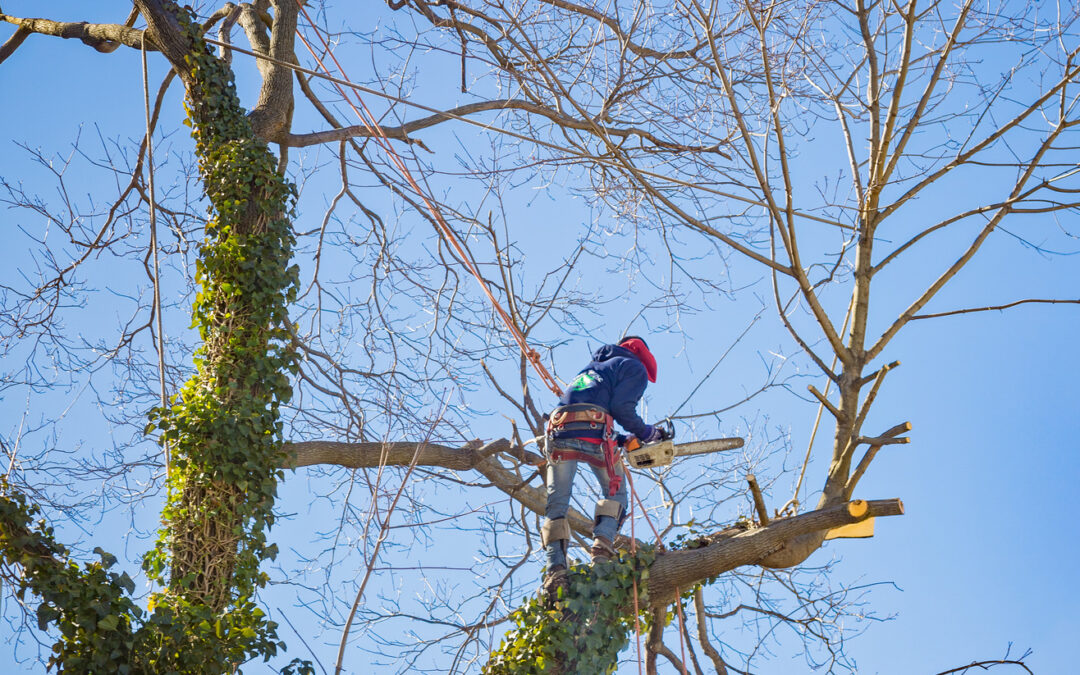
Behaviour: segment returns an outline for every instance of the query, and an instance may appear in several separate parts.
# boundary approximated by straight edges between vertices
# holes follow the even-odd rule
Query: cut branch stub
[[[887,371],[895,368],[902,364],[900,361],[893,361],[885,366],[881,369],[863,377],[859,382],[860,388],[874,381],[878,377],[882,370]]]
[[[817,388],[812,385],[808,385],[808,389],[831,414],[839,421],[843,421],[847,417],[843,413],[836,408]]]
[[[760,522],[762,526],[767,526],[770,521],[765,503],[761,491],[754,474],[748,474],[746,479],[751,491]]]
[[[892,439],[900,434],[905,433],[911,430],[912,426],[910,422],[905,422],[891,428],[875,439],[860,439],[860,442],[869,443],[871,444],[850,477],[845,487],[845,495],[850,497],[859,481],[866,471],[869,465],[873,460],[883,443],[875,444],[874,441],[881,439]],[[910,440],[904,437],[901,442],[905,443]]]
[[[869,506],[865,500],[853,500],[847,504],[847,507],[849,515],[856,519],[861,519],[866,515],[869,510]]]
[[[910,437],[899,437],[895,438],[887,437],[859,437],[856,443],[874,446],[879,446],[897,444],[905,444],[910,443]]]

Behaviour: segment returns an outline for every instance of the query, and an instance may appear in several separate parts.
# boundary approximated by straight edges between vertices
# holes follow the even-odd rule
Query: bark
[[[334,465],[352,469],[385,466],[408,466],[419,444],[421,448],[417,460],[417,466],[434,466],[463,471],[474,469],[484,459],[481,448],[468,445],[457,448],[431,443],[421,444],[406,442],[380,442],[355,443],[324,441],[285,443],[285,450],[293,456],[293,464],[288,468],[296,468],[324,464]],[[509,447],[509,441],[501,440],[484,446],[490,449],[493,445],[498,450]]]
[[[0,20],[17,26],[17,42],[5,44],[5,50],[0,52],[0,61],[7,57],[30,33],[35,33],[68,39],[77,39],[103,53],[115,51],[121,44],[140,49],[143,31],[122,24],[95,24],[84,22],[67,22],[38,18],[20,18],[0,13]],[[158,49],[151,39],[147,43],[147,50]]]
[[[11,55],[31,33],[79,40],[101,52],[112,52],[121,45],[137,49],[142,47],[144,31],[126,25],[55,21],[41,18],[20,18],[0,13],[0,20],[17,26],[16,32],[0,49],[0,62]],[[263,76],[258,100],[248,116],[258,137],[271,142],[283,141],[288,137],[294,103],[292,88],[292,73],[287,66],[260,59],[257,63]],[[292,0],[274,2],[274,19],[248,5],[242,15],[242,23],[252,44],[260,51],[284,63],[295,62],[294,45],[298,5]],[[134,6],[147,22],[145,37],[147,50],[161,51],[190,91],[191,82],[185,58],[190,48],[166,3],[159,0],[134,0]],[[270,21],[271,29],[269,37],[265,34],[266,21]],[[256,4],[260,9],[269,4],[264,0]]]
[[[155,44],[172,66],[189,91],[192,83],[191,76],[184,57],[189,53],[190,45],[183,35],[182,30],[173,14],[161,0],[134,0],[134,4],[147,22],[148,45]]]
[[[245,5],[240,16],[240,22],[253,46],[257,51],[267,54],[280,63],[295,63],[294,47],[297,24],[298,3],[294,0],[278,0],[268,3],[264,0],[253,5]],[[289,133],[294,105],[292,85],[292,71],[284,65],[259,58],[256,62],[262,76],[262,81],[258,101],[249,114],[249,119],[257,136],[271,142],[281,142]],[[272,19],[265,14],[265,6],[272,3],[275,11]],[[266,22],[270,21],[270,36],[265,34]]]
[[[0,63],[2,63],[22,44],[32,31],[20,25],[12,36],[0,46]],[[0,18],[5,18],[1,14]]]

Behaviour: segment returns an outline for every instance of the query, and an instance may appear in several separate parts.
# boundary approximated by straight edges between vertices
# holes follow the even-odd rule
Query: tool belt
[[[591,404],[569,404],[557,408],[549,415],[545,440],[545,452],[549,462],[573,460],[586,462],[592,466],[606,470],[609,479],[608,496],[613,496],[617,493],[623,477],[616,474],[618,451],[614,433],[612,416],[602,407]],[[603,457],[602,461],[591,454],[560,447],[553,447],[556,432],[572,439],[574,431],[592,430],[603,429],[600,441]],[[594,438],[583,437],[577,439],[589,442],[596,442]]]

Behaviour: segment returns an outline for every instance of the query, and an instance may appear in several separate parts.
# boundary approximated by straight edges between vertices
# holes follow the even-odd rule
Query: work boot
[[[604,562],[609,561],[617,554],[612,541],[602,536],[595,537],[590,549],[591,558],[593,563]]]
[[[541,598],[553,603],[561,598],[565,598],[568,591],[568,574],[565,566],[561,565],[557,565],[549,569],[543,580],[540,592]]]

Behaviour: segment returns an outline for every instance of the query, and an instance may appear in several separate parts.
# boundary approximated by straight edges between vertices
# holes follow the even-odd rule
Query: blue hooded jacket
[[[594,353],[592,362],[580,371],[560,399],[560,404],[588,403],[599,406],[608,411],[622,428],[641,439],[647,439],[653,435],[654,429],[638,416],[636,409],[648,382],[645,366],[629,349],[609,344],[601,347]],[[557,433],[555,437],[593,438],[598,439],[602,437],[602,429],[596,430],[576,430],[572,432]]]

